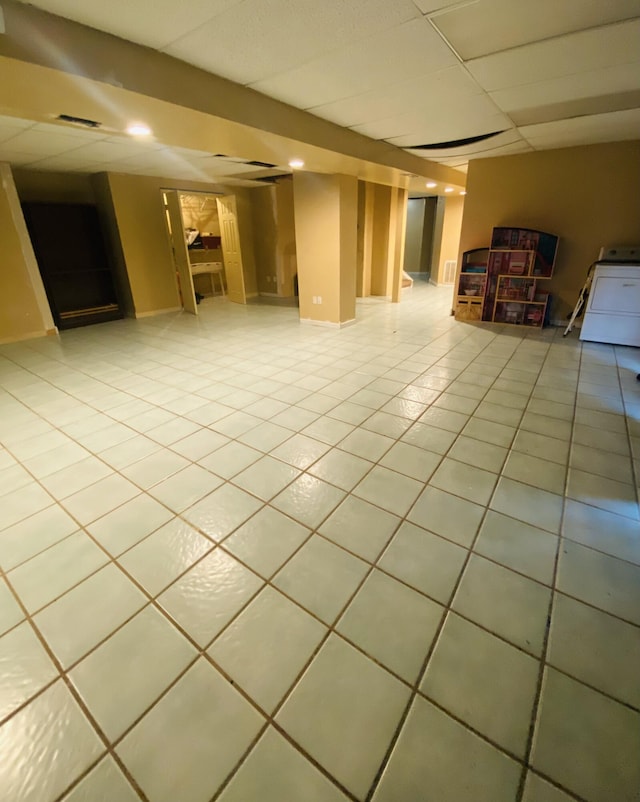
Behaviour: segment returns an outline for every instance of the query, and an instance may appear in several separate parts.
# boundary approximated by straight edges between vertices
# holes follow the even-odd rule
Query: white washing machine
[[[602,248],[600,260],[596,263],[579,339],[620,345],[640,346],[640,245],[631,247],[622,247]]]

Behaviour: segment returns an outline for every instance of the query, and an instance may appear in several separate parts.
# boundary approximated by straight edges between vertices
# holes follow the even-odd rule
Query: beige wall
[[[408,194],[407,189],[392,188],[392,212],[390,224],[389,273],[388,292],[393,302],[398,303],[401,296],[403,272],[402,267],[404,260],[405,241],[406,237],[407,209]]]
[[[553,296],[552,319],[562,323],[575,304],[589,265],[597,258],[601,245],[639,244],[640,238],[640,141],[632,141],[561,149],[474,161],[469,165],[468,186],[459,252],[489,245],[493,226],[528,227],[557,234],[560,239],[555,275],[549,284]]]
[[[415,198],[408,200],[407,211],[407,221],[405,245],[405,256],[403,269],[409,273],[417,273],[422,271],[422,252],[425,218],[425,214],[426,198]]]
[[[253,234],[256,270],[257,289],[259,293],[278,294],[277,276],[278,272],[277,258],[278,242],[276,186],[268,185],[251,191],[251,199],[253,218]]]
[[[371,295],[385,296],[389,294],[388,288],[389,248],[389,226],[391,213],[392,187],[376,184],[374,186],[371,255]]]
[[[135,307],[122,244],[120,237],[116,213],[108,176],[105,172],[91,175],[91,184],[94,197],[99,210],[100,219],[104,228],[105,244],[112,265],[117,286],[119,299],[124,315],[130,317],[135,316]]]
[[[277,250],[280,270],[279,277],[279,292],[284,297],[292,297],[294,293],[294,278],[297,274],[297,258],[295,232],[294,209],[293,180],[289,179],[278,180],[275,188],[276,196]]]
[[[161,189],[235,194],[238,206],[238,220],[245,273],[245,286],[247,295],[257,294],[253,251],[251,211],[248,190],[223,187],[181,180],[113,173],[94,176],[94,187],[101,187],[99,194],[102,208],[107,209],[111,220],[109,228],[111,247],[116,256],[116,263],[121,281],[125,276],[130,293],[131,305],[129,312],[139,316],[177,308],[180,304],[174,265],[162,206]]]
[[[444,211],[442,221],[442,228],[437,261],[434,257],[434,264],[437,264],[437,273],[434,269],[431,279],[435,283],[440,284],[444,283],[445,262],[451,260],[458,262],[462,222],[465,203],[465,198],[460,196],[444,197]]]
[[[245,293],[247,298],[256,296],[258,293],[257,276],[253,235],[252,195],[250,190],[234,188],[228,192],[236,197],[237,219],[242,259]]]
[[[8,164],[0,164],[0,342],[9,342],[56,332],[22,213],[11,170]]]
[[[160,188],[178,188],[159,178],[110,173],[107,177],[120,244],[128,278],[135,314],[142,315],[162,310],[175,309],[180,304],[174,266],[164,217]]]
[[[299,284],[300,319],[337,324],[355,319],[355,296],[357,249],[357,179],[339,175],[330,176],[310,173],[295,173],[294,180],[295,225]],[[321,304],[313,304],[313,296],[322,298]]]

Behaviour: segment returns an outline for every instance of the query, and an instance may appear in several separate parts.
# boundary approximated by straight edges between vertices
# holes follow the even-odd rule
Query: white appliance
[[[623,345],[640,346],[640,246],[604,247],[595,265],[593,278],[580,335],[581,340]]]

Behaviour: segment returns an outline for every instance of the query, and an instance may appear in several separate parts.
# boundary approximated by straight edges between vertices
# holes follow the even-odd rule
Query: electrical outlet
[[[322,304],[322,298],[321,296],[317,296],[317,304]]]

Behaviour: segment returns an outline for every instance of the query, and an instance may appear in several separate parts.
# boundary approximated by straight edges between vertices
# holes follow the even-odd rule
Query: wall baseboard
[[[0,338],[0,345],[18,342],[33,339],[56,335],[58,332],[57,328],[46,330],[45,329],[26,333],[17,336],[13,336],[5,338]]]
[[[135,312],[135,319],[150,317],[165,314],[177,312],[181,311],[183,307],[177,306],[176,307],[166,308],[144,312]]]
[[[311,319],[300,318],[300,323],[309,324],[324,327],[339,329],[355,324],[357,321],[355,318],[344,322],[324,321],[319,320]]]

